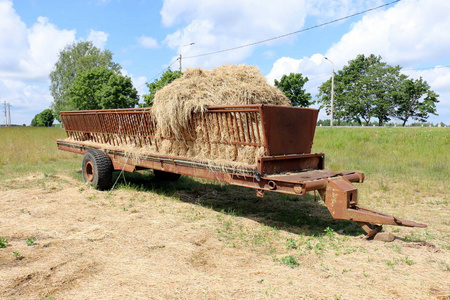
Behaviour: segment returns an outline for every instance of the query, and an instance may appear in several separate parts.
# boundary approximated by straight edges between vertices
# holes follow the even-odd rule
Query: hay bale
[[[268,84],[266,79],[259,71],[257,67],[244,65],[223,65],[223,66],[208,70],[197,68],[191,69],[187,69],[182,77],[174,81],[156,93],[152,110],[158,124],[158,129],[162,136],[168,136],[172,133],[179,136],[185,134],[183,131],[187,126],[190,117],[192,112],[196,112],[203,111],[207,105],[236,105],[259,104],[290,105],[289,99],[277,88]]]
[[[256,156],[264,156],[264,150],[253,146],[232,146],[221,142],[213,145],[202,142],[195,138],[205,133],[203,128],[189,129],[188,125],[193,112],[204,112],[207,105],[238,105],[259,104],[290,105],[288,98],[276,87],[270,85],[256,67],[243,65],[226,65],[210,70],[204,70],[199,68],[187,69],[182,77],[174,81],[156,93],[152,110],[158,124],[156,135],[165,146],[159,151],[169,155],[185,156],[202,160],[209,160],[227,162],[240,162],[244,164],[254,164]],[[217,128],[209,128],[208,133],[209,139],[218,141],[231,140]],[[162,139],[172,136],[172,140],[163,142]]]

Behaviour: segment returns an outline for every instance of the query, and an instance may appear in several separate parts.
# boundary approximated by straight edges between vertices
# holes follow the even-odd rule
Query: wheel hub
[[[92,182],[94,178],[94,168],[92,162],[88,161],[85,166],[85,177],[87,181]]]

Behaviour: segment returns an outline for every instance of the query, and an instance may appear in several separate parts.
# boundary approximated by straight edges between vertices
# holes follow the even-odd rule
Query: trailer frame
[[[124,145],[131,145],[137,149],[143,145],[154,143],[157,149],[156,124],[150,108],[62,112],[61,116],[69,139],[57,140],[58,149],[89,156],[92,161],[94,156],[99,157],[103,166],[111,163],[106,173],[116,170],[131,172],[138,170],[147,169],[219,181],[256,190],[257,196],[261,197],[268,191],[302,196],[311,191],[317,191],[325,203],[333,218],[356,221],[366,232],[368,238],[372,238],[382,229],[381,224],[423,228],[427,225],[358,207],[358,192],[353,183],[364,183],[364,174],[360,172],[336,172],[325,169],[325,155],[321,153],[310,153],[312,145],[318,111],[314,109],[297,108],[267,105],[247,105],[243,106],[209,106],[205,111],[194,113],[189,125],[193,131],[200,126],[201,133],[194,137],[208,144],[221,143],[234,146],[236,150],[239,145],[264,147],[266,155],[257,158],[254,165],[236,167],[232,164],[216,164],[212,161],[204,161],[182,156],[165,155],[158,153],[144,153],[124,149]],[[97,161],[83,162],[83,179],[90,183],[100,172],[96,167]],[[229,140],[219,140],[207,135],[213,122],[227,132]],[[163,138],[173,140],[178,138],[170,134]]]

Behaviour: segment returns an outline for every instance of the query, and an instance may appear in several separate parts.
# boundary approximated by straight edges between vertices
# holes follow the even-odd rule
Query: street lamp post
[[[333,127],[333,122],[334,104],[334,74],[335,76],[334,68],[334,64],[331,60],[326,57],[323,57],[327,60],[332,63],[332,74],[331,91],[331,114],[330,119],[331,117],[330,127]]]
[[[178,57],[179,61],[179,70],[181,73],[182,69],[182,56],[181,51],[183,47],[190,46],[195,44],[193,41],[192,43],[183,45],[180,47],[179,58]]]

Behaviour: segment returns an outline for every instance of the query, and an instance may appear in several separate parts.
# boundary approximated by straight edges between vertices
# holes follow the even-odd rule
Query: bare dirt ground
[[[24,178],[6,181],[0,188],[0,236],[9,241],[6,248],[0,248],[0,299],[264,299],[449,299],[450,272],[448,222],[446,231],[434,229],[433,215],[440,218],[450,215],[448,206],[406,205],[404,211],[423,211],[429,225],[427,229],[398,229],[395,233],[399,238],[391,243],[365,240],[362,234],[346,234],[336,230],[321,236],[312,235],[307,227],[298,228],[270,221],[270,215],[263,213],[241,215],[228,211],[222,211],[212,204],[208,207],[200,202],[229,201],[224,195],[208,186],[196,188],[195,192],[188,190],[180,191],[175,198],[161,193],[123,189],[106,192],[97,191],[70,177],[62,175],[48,176],[37,174]],[[292,210],[309,208],[300,201],[280,200],[281,205]],[[251,200],[255,206],[268,206],[271,199]],[[30,237],[37,239],[31,246],[25,243]],[[309,200],[311,205],[323,205]]]

